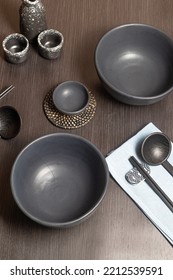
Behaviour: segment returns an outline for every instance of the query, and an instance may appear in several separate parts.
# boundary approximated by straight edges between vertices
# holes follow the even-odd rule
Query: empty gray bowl
[[[11,174],[11,187],[14,198],[21,210],[31,219],[43,225],[53,227],[68,227],[79,223],[89,216],[98,206],[102,200],[106,192],[109,175],[107,165],[105,159],[99,150],[89,141],[77,135],[59,133],[44,136],[36,140],[27,146],[18,156],[14,163]]]
[[[98,75],[108,93],[109,93],[116,99],[124,103],[135,105],[148,105],[161,100],[169,93],[173,90],[173,41],[164,33],[154,27],[142,24],[127,24],[111,30],[102,37],[97,46],[95,53],[95,64]]]
[[[2,45],[4,50],[5,57],[7,61],[14,64],[18,64],[23,62],[28,58],[29,48],[29,42],[27,38],[21,34],[17,33],[13,33],[13,34],[8,35],[3,41]]]
[[[70,115],[74,115],[82,113],[86,108],[88,104],[90,99],[90,95],[88,90],[82,83],[75,81],[67,81],[60,84],[54,89],[53,94],[53,100],[54,104],[59,111],[64,114]]]

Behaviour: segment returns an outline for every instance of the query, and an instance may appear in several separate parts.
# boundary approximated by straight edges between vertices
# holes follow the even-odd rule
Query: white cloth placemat
[[[161,131],[152,123],[150,123],[147,125],[135,135],[109,154],[106,159],[110,173],[114,179],[120,186],[137,204],[141,208],[145,214],[151,221],[163,234],[169,241],[173,246],[173,213],[169,209],[153,190],[149,186],[145,181],[141,181],[140,183],[133,185],[127,182],[125,175],[129,170],[133,168],[129,161],[129,157],[134,156],[139,162],[143,162],[140,156],[139,148],[141,144],[145,137],[154,132]],[[160,165],[161,166],[150,166],[151,173],[150,174],[157,183],[169,197],[173,200],[173,177],[166,171],[164,167]],[[168,161],[173,165],[173,153],[172,151]]]

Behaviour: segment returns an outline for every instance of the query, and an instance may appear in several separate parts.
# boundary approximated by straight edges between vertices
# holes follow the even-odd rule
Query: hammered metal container
[[[42,31],[38,36],[37,40],[38,46],[38,50],[41,56],[48,59],[55,59],[59,57],[61,53],[63,46],[64,42],[64,38],[62,34],[58,31],[53,29],[49,29]]]
[[[4,51],[5,57],[8,62],[15,64],[23,63],[28,57],[29,51],[29,42],[27,38],[23,35],[18,33],[14,33],[9,35],[3,40],[2,44]]]
[[[19,13],[20,15],[20,32],[27,37],[30,42],[34,42],[37,37],[39,33],[47,28],[46,17],[46,11],[44,7],[44,6],[40,0],[22,0],[22,4],[20,7]]]

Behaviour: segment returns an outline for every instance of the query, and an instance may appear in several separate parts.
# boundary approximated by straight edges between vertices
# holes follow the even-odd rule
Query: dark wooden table
[[[109,96],[102,87],[95,70],[94,61],[94,52],[98,41],[106,31],[121,24],[135,22],[151,24],[165,32],[173,39],[173,0],[50,0],[42,1],[46,8],[48,26],[57,29],[63,33],[65,40],[64,48],[61,58],[55,61],[46,60],[39,56],[35,48],[31,47],[29,59],[22,65],[13,65],[5,61],[2,46],[0,52],[0,89],[14,83],[15,89],[0,101],[0,106],[7,105],[15,106],[22,118],[22,128],[20,134],[12,140],[8,141],[0,140],[0,259],[147,259],[173,259],[173,250],[171,246],[131,200],[111,178],[110,180],[108,190],[104,200],[96,212],[86,221],[78,226],[69,229],[59,230],[54,230],[40,226],[28,219],[17,207],[12,196],[10,186],[10,174],[13,163],[19,152],[31,141],[43,135],[56,132],[64,132],[64,130],[53,126],[44,115],[42,104],[47,92],[61,82],[67,80],[77,80],[84,83],[95,95],[97,102],[97,110],[94,118],[84,127],[68,131],[82,136],[93,142],[105,156],[111,149],[116,148],[149,122],[152,122],[173,139],[173,96],[170,95],[162,101],[150,106],[135,107],[119,103]],[[20,0],[0,0],[0,42],[10,33],[19,32],[19,12]]]

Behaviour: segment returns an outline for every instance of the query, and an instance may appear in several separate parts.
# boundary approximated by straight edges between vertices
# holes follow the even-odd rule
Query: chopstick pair
[[[9,87],[4,90],[4,91],[0,93],[0,99],[10,92],[12,90],[16,87],[12,85],[9,86]]]
[[[160,187],[149,174],[145,170],[133,155],[129,158],[129,160],[133,167],[136,167],[141,174],[145,179],[145,180],[147,183],[152,189],[160,198],[166,205],[171,211],[172,213],[173,211],[173,202],[165,193]]]

